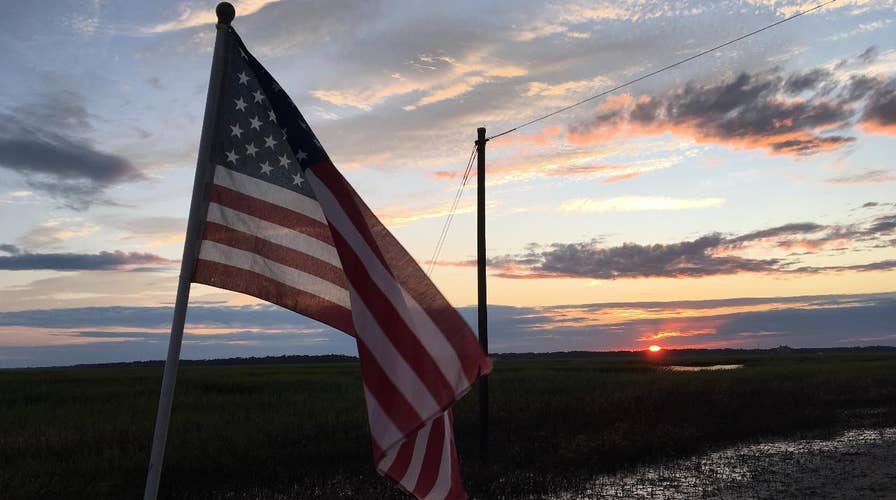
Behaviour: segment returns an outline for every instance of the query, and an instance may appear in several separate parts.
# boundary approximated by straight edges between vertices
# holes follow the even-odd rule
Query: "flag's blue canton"
[[[301,161],[303,170],[324,161],[330,161],[322,146],[299,110],[279,84],[255,58],[248,51],[240,38],[235,34],[238,47],[237,51],[243,60],[257,76],[259,85],[269,97],[269,102],[278,122],[282,125],[289,143],[294,151],[301,151],[308,155],[306,160]]]
[[[234,37],[220,102],[220,121],[217,127],[214,156],[216,163],[241,173],[297,192],[314,199],[314,195],[304,176],[305,169],[328,158],[304,118],[283,90],[264,68],[249,54],[236,34],[231,32]]]

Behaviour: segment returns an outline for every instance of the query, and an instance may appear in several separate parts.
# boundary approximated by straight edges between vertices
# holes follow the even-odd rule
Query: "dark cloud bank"
[[[18,271],[23,270],[46,270],[63,271],[118,270],[140,266],[159,266],[171,264],[172,261],[155,254],[136,252],[110,251],[103,251],[94,254],[78,253],[32,253],[24,251],[14,245],[1,244],[0,251],[9,255],[0,255],[0,270]]]
[[[664,244],[647,244],[627,243],[611,247],[602,247],[597,240],[572,243],[532,244],[524,253],[493,258],[490,263],[496,275],[508,278],[534,278],[565,277],[603,279],[646,278],[694,278],[742,273],[800,273],[804,274],[845,271],[872,271],[896,269],[896,259],[855,265],[819,267],[804,265],[801,260],[802,255],[833,247],[838,251],[855,250],[896,246],[896,214],[888,214],[875,217],[865,223],[841,225],[823,225],[812,223],[793,223],[734,236],[712,233],[693,240]],[[792,251],[787,257],[762,259],[739,256],[735,252],[759,244]],[[476,265],[472,262],[459,262],[454,265]]]
[[[657,96],[640,96],[620,105],[609,104],[593,119],[573,125],[569,130],[569,141],[580,143],[606,139],[610,134],[654,134],[668,132],[691,136],[700,141],[727,144],[737,147],[764,149],[774,154],[804,156],[841,148],[855,142],[850,129],[857,127],[867,132],[896,135],[896,78],[874,75],[853,75],[844,81],[828,68],[817,68],[809,71],[786,74],[779,69],[755,73],[744,72],[718,83],[706,84],[692,82],[682,87]],[[864,64],[872,61],[876,51],[871,48],[855,60]]]
[[[69,208],[83,210],[95,203],[110,203],[102,195],[108,187],[126,182],[144,179],[142,172],[126,158],[99,150],[85,136],[92,129],[89,115],[81,97],[71,91],[45,97],[41,101],[0,111],[0,167],[20,173],[32,188],[50,195]]]
[[[648,336],[673,330],[677,335],[664,337],[660,342],[667,347],[697,345],[720,347],[834,347],[896,344],[896,293],[871,295],[728,299],[724,300],[595,304],[537,307],[488,306],[492,352],[545,352],[575,350],[611,350],[641,348],[653,341]],[[95,307],[0,313],[0,328],[11,333],[18,327],[43,328],[64,328],[72,333],[58,333],[93,342],[60,346],[0,347],[0,367],[45,366],[124,361],[165,359],[168,338],[166,331],[173,315],[170,307]],[[273,306],[229,306],[201,305],[190,307],[183,351],[184,360],[293,354],[356,354],[353,338],[289,311]],[[686,316],[612,321],[614,308],[642,309],[655,315],[675,311],[700,309]],[[464,307],[459,310],[471,325],[475,325],[476,308]],[[219,334],[193,334],[200,328],[219,328],[227,330]],[[744,312],[728,312],[715,308],[750,307],[760,310]]]

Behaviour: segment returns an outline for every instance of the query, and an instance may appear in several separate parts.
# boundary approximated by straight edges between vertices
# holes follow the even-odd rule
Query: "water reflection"
[[[663,370],[685,372],[707,371],[726,370],[730,370],[742,368],[744,364],[728,364],[724,365],[694,366],[681,366],[671,365],[662,367]]]
[[[579,491],[555,495],[553,499],[682,499],[705,498],[743,499],[768,498],[891,498],[896,489],[891,478],[896,476],[896,428],[848,431],[832,439],[812,439],[776,441],[739,446],[695,457],[677,460],[609,475],[599,476]]]

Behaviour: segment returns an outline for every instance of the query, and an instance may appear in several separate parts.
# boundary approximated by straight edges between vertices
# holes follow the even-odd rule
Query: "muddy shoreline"
[[[896,427],[849,429],[829,438],[787,439],[741,445],[697,456],[598,477],[585,488],[553,497],[557,499],[600,498],[625,499],[690,499],[695,498],[754,499],[807,498],[843,499],[896,498]]]

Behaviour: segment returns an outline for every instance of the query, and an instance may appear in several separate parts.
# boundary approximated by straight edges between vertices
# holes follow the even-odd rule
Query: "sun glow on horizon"
[[[658,352],[662,350],[662,347],[658,345],[650,345],[648,349],[649,351],[654,353]]]

